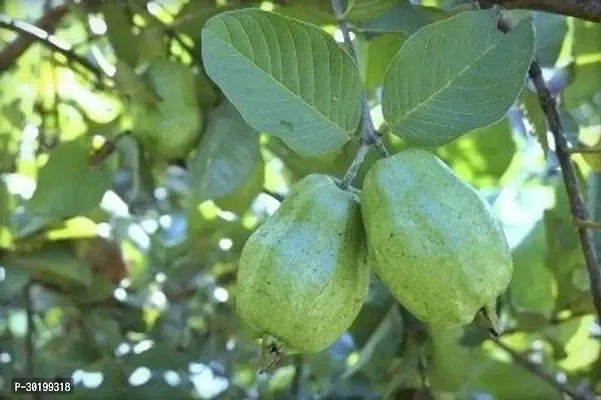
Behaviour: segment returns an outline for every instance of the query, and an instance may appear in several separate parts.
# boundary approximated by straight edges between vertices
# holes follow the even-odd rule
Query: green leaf
[[[561,15],[543,12],[533,12],[533,20],[535,32],[535,50],[541,66],[550,68],[554,66],[560,54],[568,29],[567,20],[565,16]]]
[[[549,147],[547,131],[547,125],[546,118],[541,108],[537,94],[532,92],[529,90],[524,90],[521,95],[521,99],[524,115],[530,123],[534,131],[534,134],[546,155],[549,151]]]
[[[490,395],[495,399],[503,400],[518,399],[538,399],[559,400],[564,397],[553,387],[537,376],[529,372],[525,372],[523,368],[515,363],[499,361],[483,355],[479,359],[474,357],[473,361],[474,367],[467,384],[464,387],[460,393],[459,398],[470,398],[474,392],[485,393]]]
[[[77,285],[88,287],[92,284],[92,272],[90,266],[84,262],[80,261],[68,251],[58,246],[51,246],[41,251],[30,254],[26,254],[14,255],[8,258],[6,262],[10,267],[25,269],[31,275],[42,281],[60,286],[64,288],[70,288]]]
[[[366,89],[372,91],[382,86],[386,71],[391,61],[407,38],[404,34],[394,33],[391,33],[378,36],[367,43],[367,64],[364,78]]]
[[[550,319],[555,306],[555,300],[553,292],[554,280],[553,273],[546,265],[547,243],[544,221],[540,220],[535,225],[522,242],[513,250],[514,270],[512,280],[509,287],[509,299],[512,307],[518,315],[521,329],[539,327]]]
[[[4,277],[0,272],[0,300],[8,299],[20,293],[23,289],[29,280],[29,276],[28,271],[16,265],[12,265],[4,259],[0,258],[0,263],[4,268]]]
[[[257,163],[262,161],[259,145],[259,134],[244,121],[233,106],[226,102],[211,111],[208,116],[207,128],[190,166],[191,179],[194,201],[198,203],[211,199],[215,199],[231,194],[251,177]]]
[[[348,20],[355,22],[369,20],[386,14],[392,10],[398,2],[397,0],[354,0],[346,15]]]
[[[588,205],[590,218],[596,221],[601,221],[601,172],[592,171],[588,177]],[[593,233],[596,251],[596,254],[601,258],[601,230],[595,230]]]
[[[11,220],[11,216],[13,205],[12,196],[9,192],[6,184],[1,174],[0,176],[0,249],[12,247],[13,239],[13,232]]]
[[[389,310],[362,349],[354,363],[347,369],[341,379],[346,379],[360,371],[368,377],[371,381],[375,382],[389,369],[395,355],[391,350],[397,348],[402,341],[403,337],[402,333],[404,328],[404,324],[402,315],[399,310],[398,305],[394,304]]]
[[[467,379],[472,365],[472,352],[470,348],[461,344],[461,339],[464,333],[464,327],[458,326],[444,329],[430,328],[430,340],[426,347],[426,360],[427,358],[426,374],[433,389],[448,392],[454,392],[460,389]]]
[[[573,19],[573,31],[574,29],[573,37],[572,54],[576,57],[585,56],[598,57],[601,53],[601,24],[577,19]]]
[[[516,146],[512,136],[510,122],[506,117],[499,121],[486,127],[473,130],[454,141],[438,148],[436,152],[455,172],[462,179],[477,187],[493,187],[498,185],[501,178],[509,168],[516,150]]]
[[[361,80],[357,66],[348,54],[338,46],[332,37],[317,27],[273,13],[252,9],[246,9],[220,14],[210,19],[202,32],[202,46],[203,60],[207,73],[239,111],[248,124],[255,128],[281,138],[293,150],[305,156],[322,154],[342,147],[356,130],[360,118]]]
[[[91,210],[99,205],[106,191],[110,188],[112,175],[110,168],[106,163],[91,167],[89,160],[90,150],[89,138],[80,138],[72,141],[62,142],[50,153],[48,161],[39,171],[36,190],[27,205],[29,211],[38,214],[58,218],[62,218],[79,215]]]
[[[126,62],[130,67],[135,68],[137,61],[139,48],[137,39],[133,34],[131,27],[131,22],[125,10],[119,2],[113,1],[102,2],[102,11],[107,28],[107,36],[115,52],[116,57]]]
[[[408,36],[413,34],[425,26],[451,16],[443,10],[432,7],[427,7],[410,4],[404,4],[395,7],[389,11],[380,15],[379,17],[359,24],[358,28],[361,32],[368,33],[401,33]]]
[[[384,117],[391,127],[393,132],[408,142],[425,147],[437,147],[450,142],[468,131],[494,123],[505,115],[523,88],[528,67],[533,56],[533,33],[531,25],[527,22],[520,23],[508,34],[500,33],[496,27],[497,13],[493,10],[465,12],[425,27],[410,37],[392,61],[386,75],[383,89],[382,108]]]
[[[228,195],[219,198],[215,200],[215,204],[222,209],[241,215],[249,208],[254,200],[262,191],[265,179],[265,162],[261,157],[255,164],[254,168],[244,183]]]
[[[577,63],[575,67],[574,75],[575,75],[574,81],[563,91],[562,102],[569,111],[573,111],[583,104],[582,103],[591,101],[598,92],[600,88],[596,85],[590,83],[593,82],[597,82],[601,74],[601,61],[595,61],[581,64]]]

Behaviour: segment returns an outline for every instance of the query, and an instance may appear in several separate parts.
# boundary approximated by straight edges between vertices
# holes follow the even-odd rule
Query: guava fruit
[[[295,353],[316,353],[326,348],[348,329],[358,314],[367,294],[370,277],[358,192],[354,189],[342,190],[339,185],[339,180],[322,174],[311,174],[296,183],[275,213],[256,229],[246,242],[241,254],[237,279],[236,306],[242,321],[256,336],[263,339],[264,358]]]
[[[159,59],[151,62],[143,74],[143,78],[156,95],[156,101],[150,101],[142,97],[133,99],[131,104],[132,132],[149,151],[157,157],[170,160],[187,156],[197,143],[201,133],[203,121],[196,90],[196,78],[190,68],[179,63],[168,60]]]
[[[493,302],[509,286],[513,268],[511,252],[501,227],[492,214],[489,206],[473,189],[458,178],[451,169],[432,153],[415,147],[377,161],[367,173],[364,181],[361,199],[368,251],[375,261],[374,270],[398,301],[423,322],[443,327],[471,323],[480,310],[489,310]]]

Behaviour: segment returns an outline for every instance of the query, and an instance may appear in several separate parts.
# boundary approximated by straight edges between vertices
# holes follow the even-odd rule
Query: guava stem
[[[284,347],[284,343],[275,337],[267,333],[261,335],[261,348],[259,360],[260,368],[261,373],[265,372],[269,370],[278,364],[282,359],[285,353]]]
[[[343,189],[347,189],[350,185],[356,176],[369,150],[372,145],[366,144],[362,144],[357,153],[351,165],[345,174],[342,180],[341,187]]]

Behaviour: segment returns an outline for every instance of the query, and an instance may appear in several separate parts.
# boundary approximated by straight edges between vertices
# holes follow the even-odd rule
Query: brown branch
[[[562,171],[563,179],[568,196],[572,215],[575,221],[589,221],[589,215],[580,191],[577,177],[568,152],[569,146],[555,100],[544,80],[541,68],[535,55],[528,71],[528,76],[534,85],[538,96],[540,106],[545,116],[549,128],[553,135],[556,148],[555,152]],[[593,234],[587,227],[579,226],[578,232],[582,249],[591,286],[591,292],[593,303],[597,313],[597,318],[601,323],[601,270],[598,257],[596,253]],[[499,18],[497,25],[499,30],[507,34],[511,29],[509,23],[503,18]],[[478,2],[482,8],[489,8],[491,3],[487,1]]]
[[[11,43],[0,55],[0,72],[5,71],[15,63],[19,56],[21,56],[33,42],[38,41],[52,50],[61,54],[66,57],[69,61],[76,62],[90,71],[96,76],[100,82],[105,75],[105,72],[86,58],[72,51],[72,47],[55,36],[52,35],[38,26],[15,20],[4,14],[0,14],[0,27],[19,33],[21,35]]]
[[[536,11],[541,11],[573,17],[594,22],[601,22],[601,0],[490,0],[491,3],[509,9],[524,9]]]
[[[0,54],[0,72],[8,70],[21,55],[33,44],[36,39],[35,37],[28,35],[20,35],[5,48]],[[68,5],[64,5],[51,9],[47,12],[33,24],[33,26],[46,32],[53,33],[57,26],[68,11]],[[0,14],[0,26],[5,26],[6,20],[10,21],[11,19],[4,15]]]
[[[583,393],[581,393],[566,384],[560,382],[550,373],[546,371],[540,366],[530,361],[526,357],[504,343],[498,338],[490,336],[490,339],[499,347],[509,354],[515,363],[543,380],[560,392],[566,394],[575,400],[593,400],[593,397]]]
[[[577,177],[569,155],[567,151],[568,145],[555,100],[549,91],[544,80],[540,66],[535,58],[529,69],[528,74],[536,89],[538,94],[540,105],[545,115],[549,128],[553,135],[556,147],[556,153],[561,169],[565,186],[569,199],[572,214],[575,219],[581,221],[589,221],[589,215],[578,186]],[[595,248],[592,232],[583,226],[577,228],[586,263],[586,267],[591,285],[591,292],[594,306],[597,312],[598,320],[601,321],[601,270]]]

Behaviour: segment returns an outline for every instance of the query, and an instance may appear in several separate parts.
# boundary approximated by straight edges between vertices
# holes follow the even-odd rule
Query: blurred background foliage
[[[260,7],[315,24],[339,38],[328,0],[257,1],[161,0],[81,1],[5,0],[0,3],[0,394],[8,399],[11,376],[73,376],[78,388],[73,398],[366,399],[562,399],[558,386],[569,385],[582,399],[601,392],[601,327],[595,319],[583,257],[543,114],[529,85],[506,117],[436,150],[461,177],[481,191],[502,221],[515,258],[515,277],[499,304],[503,333],[497,343],[468,326],[443,335],[428,331],[392,299],[387,290],[374,279],[367,303],[348,333],[323,353],[288,358],[271,373],[258,374],[258,347],[240,323],[235,311],[235,277],[239,253],[251,231],[276,209],[292,183],[313,171],[342,176],[359,146],[354,141],[337,151],[309,159],[296,155],[280,140],[248,127],[202,70],[200,31],[209,17],[239,7]],[[508,11],[510,19],[531,19],[536,31],[536,47],[551,91],[557,95],[571,145],[601,149],[601,25],[542,12]],[[378,104],[385,68],[407,37],[425,25],[471,8],[470,2],[430,0],[414,3],[393,0],[355,1],[347,17],[353,24],[359,64],[373,109],[372,113],[393,153],[406,145],[385,131]],[[601,154],[573,155],[592,216],[601,220]],[[365,171],[378,157],[371,151],[354,184],[360,188]],[[601,254],[601,232],[595,232],[597,251]]]

